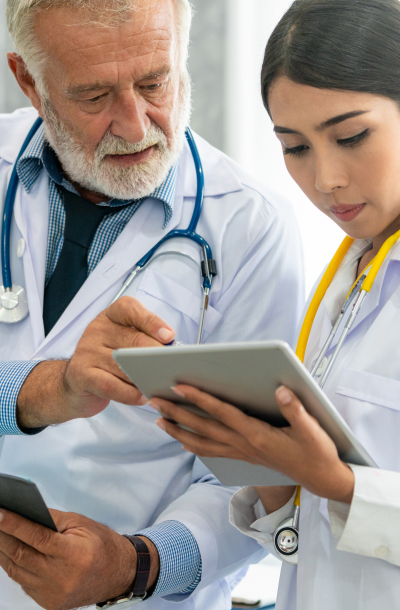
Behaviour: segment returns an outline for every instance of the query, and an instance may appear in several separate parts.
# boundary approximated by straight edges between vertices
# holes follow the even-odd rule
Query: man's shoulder
[[[260,182],[236,162],[224,153],[213,146],[196,133],[195,138],[204,167],[205,183],[205,192],[206,196],[219,196],[236,192],[241,194],[237,199],[243,201],[251,200],[270,213],[277,211],[283,211],[290,214],[293,211],[291,203],[277,190],[266,182]]]
[[[10,163],[14,162],[24,141],[29,130],[39,115],[36,110],[31,107],[19,109],[9,114],[0,114],[0,158]]]

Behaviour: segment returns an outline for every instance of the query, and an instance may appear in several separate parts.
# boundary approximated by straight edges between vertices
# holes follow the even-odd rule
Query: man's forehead
[[[49,58],[67,68],[78,64],[94,68],[117,62],[131,62],[135,60],[146,65],[146,58],[152,62],[155,54],[159,57],[158,62],[165,64],[172,61],[177,49],[178,44],[172,4],[169,0],[159,0],[158,7],[146,4],[146,9],[132,11],[131,15],[121,23],[111,25],[88,22],[90,15],[87,11],[73,11],[66,9],[52,9],[39,14],[36,24],[38,37],[46,44],[46,53]],[[161,66],[154,66],[153,71],[159,70]]]

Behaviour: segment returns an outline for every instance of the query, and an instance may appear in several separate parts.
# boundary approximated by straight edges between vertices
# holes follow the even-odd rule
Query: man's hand
[[[143,307],[140,302],[129,297],[124,297],[97,316],[84,332],[70,361],[55,361],[43,362],[36,366],[27,378],[18,396],[17,407],[18,424],[23,428],[36,428],[63,423],[72,419],[92,417],[105,409],[111,400],[128,405],[145,404],[146,400],[137,388],[133,385],[114,360],[112,354],[115,349],[124,348],[161,346],[174,340],[174,331],[158,317]]]
[[[51,510],[52,517],[59,531],[56,533],[10,512],[1,510],[0,525],[0,565],[11,579],[18,583],[26,593],[40,606],[47,610],[70,610],[78,607],[87,606],[123,595],[129,590],[135,578],[137,561],[136,550],[129,540],[103,525],[79,515]],[[143,538],[148,546],[151,556],[151,571],[148,586],[148,590],[156,583],[159,571],[159,559],[157,549],[147,538]]]

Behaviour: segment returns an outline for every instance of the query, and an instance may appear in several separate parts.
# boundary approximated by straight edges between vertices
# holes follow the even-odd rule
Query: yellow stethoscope
[[[352,308],[334,351],[328,360],[324,371],[319,382],[320,387],[323,388],[341,349],[362,307],[367,295],[371,290],[375,280],[389,252],[393,246],[400,238],[400,230],[385,241],[377,254],[356,280],[352,287],[334,324],[328,338],[311,371],[311,375],[315,377],[321,364],[332,344],[343,319],[351,304],[354,300]],[[324,297],[335,276],[338,269],[354,240],[347,236],[340,246],[325,272],[307,311],[300,334],[296,350],[296,354],[303,363],[312,327],[317,313]],[[278,555],[283,561],[293,564],[297,564],[298,556],[300,502],[301,487],[298,485],[294,502],[295,509],[294,516],[282,522],[275,531],[274,538],[274,546]]]

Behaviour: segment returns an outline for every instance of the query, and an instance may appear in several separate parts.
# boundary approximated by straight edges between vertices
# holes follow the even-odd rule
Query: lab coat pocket
[[[197,340],[202,302],[201,296],[194,293],[170,278],[148,268],[144,274],[136,295],[137,299],[141,301],[144,306],[156,314],[175,329],[176,340],[189,344],[194,344]],[[221,314],[209,304],[205,318],[203,336],[203,343],[222,318]]]
[[[384,469],[400,471],[400,445],[398,441],[400,426],[400,381],[390,378],[383,377],[370,373],[348,369],[343,369],[338,382],[334,403],[357,437],[380,467]]]

